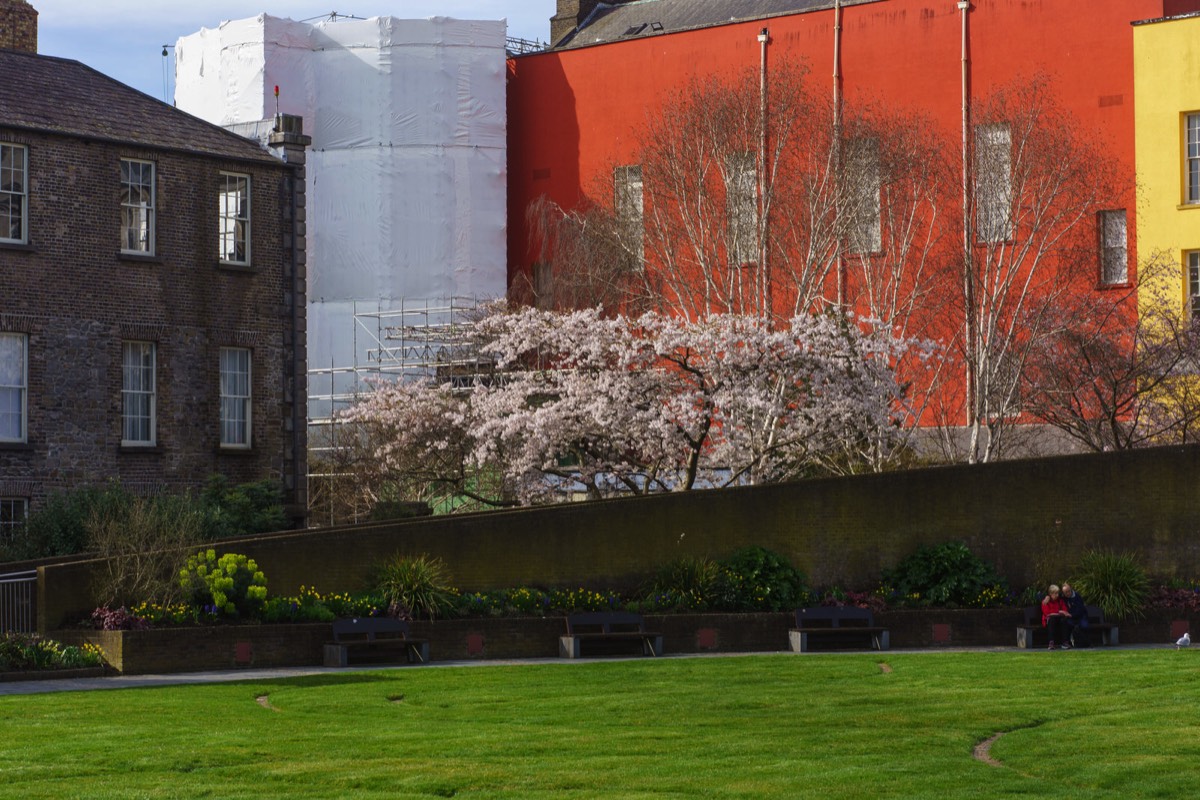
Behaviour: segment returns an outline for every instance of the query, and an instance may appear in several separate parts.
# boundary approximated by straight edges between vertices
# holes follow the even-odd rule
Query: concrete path
[[[489,666],[547,664],[567,667],[580,663],[644,660],[643,656],[565,659],[555,658],[510,660],[499,659],[491,660],[434,661],[420,666],[388,665],[336,668],[318,666],[229,670],[153,675],[112,676],[108,677],[0,682],[0,696],[49,693],[54,692],[104,690],[284,679],[318,675],[388,670],[463,667],[485,668]],[[1043,649],[1024,650],[1009,646],[958,648],[891,649],[882,652],[858,650],[800,653],[787,651],[740,653],[666,654],[659,659],[742,657],[760,655],[788,655],[800,658],[835,655],[848,656],[873,655],[882,660],[895,655],[961,652],[1046,654],[1052,657],[1070,657],[1074,653],[1090,653],[1140,649],[1174,649],[1174,645],[1133,644],[1114,647],[1097,647],[1084,650],[1061,651],[1051,654]]]

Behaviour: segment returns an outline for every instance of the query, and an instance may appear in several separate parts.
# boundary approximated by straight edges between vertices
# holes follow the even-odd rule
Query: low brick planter
[[[330,624],[302,624],[163,628],[145,631],[60,630],[54,637],[66,644],[92,643],[102,648],[111,667],[122,674],[164,673],[259,667],[322,665],[324,644],[333,637]],[[412,636],[429,640],[432,661],[550,658],[558,657],[558,636],[565,631],[561,617],[419,621],[411,624]],[[775,652],[788,650],[788,631],[794,624],[793,613],[756,613],[752,614],[702,614],[646,615],[647,627],[663,633],[665,654],[716,652]],[[908,610],[877,613],[876,624],[890,628],[892,648],[1016,647],[1016,627],[1022,619],[1019,608],[975,610]],[[1199,631],[1200,614],[1191,617],[1175,612],[1151,611],[1141,621],[1121,623],[1120,636],[1122,644],[1172,643],[1186,630]]]

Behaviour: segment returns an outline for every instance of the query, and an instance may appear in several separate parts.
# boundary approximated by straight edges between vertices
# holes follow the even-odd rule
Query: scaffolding
[[[354,481],[354,474],[326,469],[335,462],[344,434],[339,415],[378,382],[427,378],[447,380],[464,387],[471,385],[477,377],[489,371],[489,363],[481,357],[473,325],[480,318],[483,301],[473,297],[455,297],[441,300],[401,301],[398,309],[362,311],[354,304],[352,336],[354,359],[349,365],[312,368],[308,371],[309,429],[309,475],[310,518],[313,525],[360,521],[369,510],[366,503],[342,509],[335,508],[334,488],[338,481]]]

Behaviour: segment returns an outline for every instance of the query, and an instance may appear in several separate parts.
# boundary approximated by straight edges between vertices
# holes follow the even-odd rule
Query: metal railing
[[[0,633],[16,632],[21,633],[32,633],[36,631],[36,607],[37,573],[35,569],[29,571],[0,574]]]

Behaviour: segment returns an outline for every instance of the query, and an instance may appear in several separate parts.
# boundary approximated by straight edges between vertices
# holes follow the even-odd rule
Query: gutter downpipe
[[[833,95],[834,170],[840,172],[841,162],[842,114],[841,34],[842,28],[842,11],[841,0],[835,0],[834,5]],[[844,307],[846,303],[848,277],[842,248],[840,230],[835,235],[835,255],[837,287],[837,305]],[[840,227],[840,182],[835,182],[835,216]]]
[[[770,37],[768,28],[763,27],[757,37],[760,47],[760,110],[758,192],[759,201],[760,249],[759,256],[761,279],[760,294],[763,318],[770,319],[773,313],[772,288],[768,265],[768,218],[769,205],[766,194],[767,189],[768,159],[768,92],[767,49]]]
[[[976,421],[975,406],[977,387],[975,360],[975,281],[973,269],[972,234],[970,200],[970,107],[969,0],[958,0],[957,7],[961,13],[961,81],[962,143],[963,265],[963,281],[965,308],[965,342],[967,354],[966,373],[966,425],[972,429]],[[972,430],[972,440],[977,433]]]

